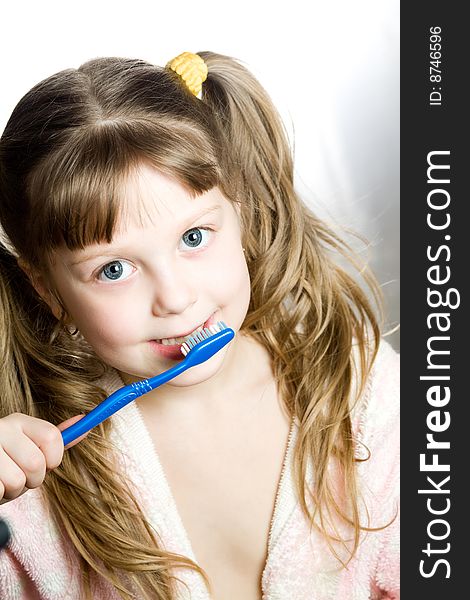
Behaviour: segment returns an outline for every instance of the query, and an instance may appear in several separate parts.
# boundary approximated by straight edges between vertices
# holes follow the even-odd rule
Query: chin
[[[224,361],[228,348],[226,347],[222,349],[215,355],[203,363],[200,364],[187,370],[175,378],[169,381],[166,385],[170,386],[179,387],[193,386],[204,382],[215,376],[223,367]]]

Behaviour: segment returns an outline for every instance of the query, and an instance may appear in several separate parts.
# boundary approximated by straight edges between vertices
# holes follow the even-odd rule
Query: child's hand
[[[78,415],[56,426],[44,420],[18,413],[13,413],[0,420],[0,504],[16,498],[29,489],[38,488],[43,482],[47,471],[54,469],[61,464],[64,451],[63,441],[60,432],[67,427],[81,419],[84,415]],[[86,433],[66,447],[72,447],[87,435]]]

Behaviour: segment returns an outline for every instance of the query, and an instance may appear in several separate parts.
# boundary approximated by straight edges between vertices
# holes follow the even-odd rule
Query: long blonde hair
[[[56,423],[91,409],[107,395],[96,383],[106,370],[84,339],[73,339],[64,328],[67,314],[65,305],[60,320],[53,316],[16,262],[18,257],[47,277],[45,266],[50,251],[64,243],[71,250],[111,239],[121,205],[120,189],[127,176],[143,161],[172,176],[197,195],[218,185],[227,198],[239,204],[243,239],[252,286],[251,302],[242,329],[269,350],[279,393],[290,414],[298,418],[299,433],[295,451],[296,481],[301,504],[308,519],[332,540],[331,525],[335,518],[353,527],[352,556],[356,552],[361,528],[356,473],[355,442],[351,425],[351,407],[362,392],[379,344],[379,326],[365,289],[335,261],[339,253],[360,270],[348,246],[301,202],[293,187],[293,161],[280,118],[265,91],[247,69],[232,58],[201,51],[209,72],[200,100],[188,92],[175,73],[142,61],[118,58],[96,59],[45,79],[26,94],[13,111],[0,142],[0,221],[9,242],[0,247],[1,417],[18,411]],[[110,422],[105,422],[66,454],[60,467],[47,475],[43,488],[58,522],[67,533],[81,561],[85,597],[91,597],[91,579],[100,573],[128,600],[136,590],[141,597],[168,600],[174,597],[173,566],[185,566],[206,575],[190,559],[163,551],[122,476],[113,467],[113,451],[109,440]],[[346,501],[343,505],[336,499],[328,467],[333,458],[338,462]],[[315,490],[305,486],[308,461],[315,465]],[[361,270],[374,300],[379,303],[380,293],[373,279]],[[356,398],[351,398],[353,380],[358,381]],[[358,360],[353,360],[353,342],[357,347]]]

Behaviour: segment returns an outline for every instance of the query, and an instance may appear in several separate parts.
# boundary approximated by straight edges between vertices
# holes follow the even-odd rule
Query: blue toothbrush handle
[[[218,332],[209,336],[209,330],[197,334],[191,341],[191,349],[184,360],[166,371],[154,377],[133,383],[117,390],[76,423],[62,431],[64,447],[102,422],[130,402],[172,379],[184,371],[207,360],[233,339],[235,332],[221,321],[217,325],[223,328]]]
[[[97,425],[102,422],[121,408],[133,400],[138,397],[136,393],[133,389],[128,389],[132,386],[126,386],[119,389],[88,413],[80,420],[67,428],[61,432],[63,440],[65,446]]]
[[[63,440],[65,446],[73,441],[99,424],[126,405],[137,398],[146,393],[165,383],[187,369],[190,365],[184,361],[163,373],[152,378],[130,384],[117,390],[83,417],[83,418],[61,432]]]

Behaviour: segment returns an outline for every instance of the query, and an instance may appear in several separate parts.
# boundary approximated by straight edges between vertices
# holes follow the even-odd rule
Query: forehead
[[[190,219],[206,212],[213,214],[232,205],[216,186],[205,192],[198,194],[183,185],[175,179],[162,173],[150,166],[143,165],[136,169],[122,184],[122,200],[120,212],[116,225],[115,234],[119,235],[131,227],[144,227],[148,224],[159,228],[170,229],[174,226],[179,226],[185,223]]]

